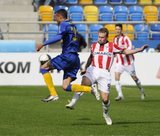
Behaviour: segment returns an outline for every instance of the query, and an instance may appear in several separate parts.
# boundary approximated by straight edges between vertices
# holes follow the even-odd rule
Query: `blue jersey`
[[[62,35],[62,53],[75,52],[77,52],[79,47],[79,43],[78,42],[76,28],[72,23],[70,20],[67,19],[65,20],[61,23],[60,23],[57,35]]]

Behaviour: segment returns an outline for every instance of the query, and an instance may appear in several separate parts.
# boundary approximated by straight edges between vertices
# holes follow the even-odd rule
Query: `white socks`
[[[74,94],[71,102],[73,102],[75,104],[78,100],[79,98],[83,96],[84,92],[75,92]]]
[[[116,89],[118,93],[118,96],[123,96],[122,92],[121,85],[119,80],[116,80],[115,83]]]
[[[107,104],[104,104],[102,101],[103,112],[104,114],[108,114],[110,104],[110,100],[109,99]]]
[[[138,79],[136,83],[138,87],[139,88],[141,93],[143,93],[143,88],[142,88],[140,80]]]

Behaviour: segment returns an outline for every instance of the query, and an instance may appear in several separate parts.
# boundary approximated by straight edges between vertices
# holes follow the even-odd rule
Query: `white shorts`
[[[94,67],[88,67],[85,74],[83,75],[89,78],[92,84],[94,84],[96,81],[98,85],[98,88],[99,90],[109,94],[110,90],[111,82],[111,75],[109,71],[108,73],[108,70],[98,68]]]
[[[115,68],[115,72],[118,72],[122,74],[125,70],[130,76],[135,76],[136,78],[135,66],[134,68],[134,63],[130,64],[132,65],[124,66],[118,63],[116,63]]]

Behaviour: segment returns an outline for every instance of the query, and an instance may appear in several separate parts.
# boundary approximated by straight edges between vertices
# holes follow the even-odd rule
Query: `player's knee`
[[[136,77],[132,77],[135,82],[139,81],[138,80],[138,78]]]
[[[105,104],[107,104],[109,100],[106,98],[102,98],[102,102]]]
[[[66,91],[67,86],[66,85],[62,85],[62,88]]]

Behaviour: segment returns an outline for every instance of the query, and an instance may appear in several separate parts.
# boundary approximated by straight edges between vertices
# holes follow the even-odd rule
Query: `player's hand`
[[[40,51],[40,50],[43,46],[45,44],[41,43],[39,44],[37,44],[36,47],[36,51]]]
[[[86,73],[86,70],[84,69],[80,71],[81,74],[79,75],[82,75]]]
[[[145,44],[147,45],[143,45],[141,48],[142,51],[149,47],[149,45]]]

